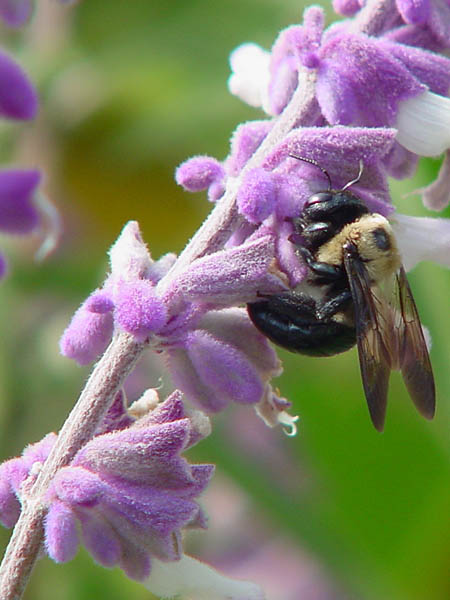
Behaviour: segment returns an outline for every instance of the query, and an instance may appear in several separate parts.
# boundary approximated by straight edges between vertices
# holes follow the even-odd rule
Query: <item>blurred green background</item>
[[[303,6],[293,0],[229,0],[225,2],[144,0],[87,0],[72,8],[40,0],[31,24],[21,32],[2,31],[2,39],[15,52],[39,86],[42,102],[39,118],[33,124],[21,126],[2,125],[0,157],[6,162],[43,167],[46,191],[58,206],[64,221],[64,233],[59,250],[42,265],[33,264],[32,255],[39,241],[1,239],[13,270],[0,289],[0,458],[19,454],[23,446],[60,427],[89,371],[59,356],[58,340],[76,307],[105,277],[106,252],[127,220],[138,219],[154,258],[167,251],[180,251],[211,208],[203,196],[184,193],[172,180],[175,166],[193,154],[209,154],[222,159],[227,155],[230,134],[239,122],[262,116],[227,93],[228,55],[240,43],[251,40],[269,48],[280,29],[300,20]],[[310,359],[281,352],[286,372],[276,383],[294,405],[292,412],[301,416],[298,435],[293,439],[263,427],[251,410],[232,408],[214,420],[213,435],[192,451],[194,461],[216,462],[218,474],[204,501],[211,518],[211,530],[192,535],[189,550],[230,573],[265,585],[270,600],[374,600],[448,600],[450,596],[450,446],[449,442],[450,390],[449,350],[450,326],[448,307],[450,280],[448,271],[432,263],[422,263],[409,276],[424,324],[429,327],[433,341],[432,357],[438,392],[438,410],[431,424],[418,417],[397,373],[392,378],[386,428],[382,436],[372,428],[362,392],[356,350],[330,359]],[[95,565],[83,550],[72,563],[58,567],[46,558],[39,563],[24,598],[45,600],[57,590],[59,600],[149,598],[149,593],[117,570],[107,571]],[[434,178],[440,162],[422,160],[415,180],[393,184],[393,194],[402,213],[427,215],[418,196],[403,196]],[[146,386],[158,385],[158,373],[150,363],[142,368]],[[5,546],[10,533],[1,529],[1,546]]]

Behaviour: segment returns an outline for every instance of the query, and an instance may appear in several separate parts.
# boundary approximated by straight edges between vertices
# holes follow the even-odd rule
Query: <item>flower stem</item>
[[[39,553],[43,539],[43,524],[47,509],[44,499],[48,487],[57,471],[71,461],[78,450],[84,446],[91,438],[115,397],[143,351],[146,347],[146,343],[137,343],[131,335],[122,333],[115,337],[93,371],[77,402],[59,433],[57,440],[28,495],[24,498],[20,517],[16,525],[5,553],[0,571],[0,599],[5,600],[17,600],[21,597]]]
[[[319,113],[319,109],[315,96],[315,89],[316,73],[304,68],[299,75],[299,84],[290,102],[275,122],[271,130],[242,170],[238,178],[228,178],[225,192],[203,224],[190,241],[180,255],[170,271],[158,284],[158,293],[163,294],[171,282],[192,262],[196,259],[221,249],[228,238],[243,218],[237,211],[236,202],[237,193],[243,177],[249,170],[261,165],[268,152],[273,148],[295,127],[302,124],[312,124]]]

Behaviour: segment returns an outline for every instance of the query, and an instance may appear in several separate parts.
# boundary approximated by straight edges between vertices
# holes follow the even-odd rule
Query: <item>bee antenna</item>
[[[359,164],[359,172],[356,178],[347,183],[342,189],[341,191],[344,191],[350,187],[350,186],[359,182],[362,176],[362,174],[364,170],[364,164],[362,159],[360,159]]]
[[[289,157],[308,163],[309,163],[315,166],[321,170],[322,172],[327,178],[329,185],[328,191],[332,190],[332,186],[331,179],[327,171],[323,168],[313,159],[303,157],[293,154],[289,154]]]

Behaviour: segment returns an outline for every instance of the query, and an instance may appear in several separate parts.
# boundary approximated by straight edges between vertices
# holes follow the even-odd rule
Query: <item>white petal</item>
[[[270,53],[254,43],[247,43],[239,46],[230,54],[230,62],[232,73],[228,80],[228,87],[231,93],[235,95],[248,104],[255,107],[263,106],[268,92],[269,74]]]
[[[143,583],[146,588],[158,597],[170,599],[175,598],[182,600],[265,600],[265,595],[259,586],[249,582],[230,579],[224,576],[210,566],[184,554],[180,560],[166,563],[152,558],[152,568],[150,577]]]
[[[422,94],[413,98],[400,102],[397,117],[396,129],[398,129],[397,140],[404,147],[414,153],[423,156],[434,156],[440,154],[450,147],[450,99],[427,91]]]
[[[393,228],[402,257],[403,263],[406,270],[410,270],[419,262],[423,260],[429,260],[450,267],[450,220],[442,218],[416,217],[399,214],[397,213],[391,220],[391,224]]]

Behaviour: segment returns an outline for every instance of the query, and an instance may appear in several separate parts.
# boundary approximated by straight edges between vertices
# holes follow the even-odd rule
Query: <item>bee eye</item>
[[[318,192],[310,197],[305,203],[304,207],[306,208],[312,205],[320,203],[325,202],[331,201],[333,198],[333,193],[329,192]]]
[[[375,243],[378,249],[385,251],[389,250],[391,247],[391,242],[389,236],[383,228],[376,228],[372,233]]]

